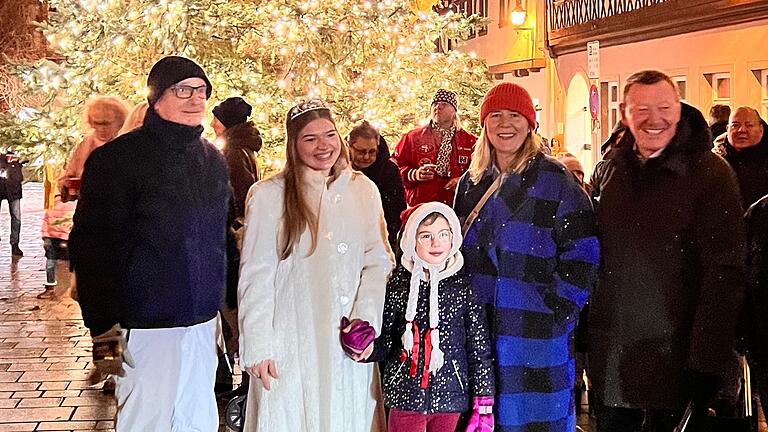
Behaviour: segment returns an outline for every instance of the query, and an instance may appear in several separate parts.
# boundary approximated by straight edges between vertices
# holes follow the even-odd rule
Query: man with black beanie
[[[227,269],[227,284],[225,305],[221,312],[222,320],[222,330],[228,351],[231,355],[239,349],[239,329],[237,319],[237,286],[239,278],[239,252],[236,239],[241,236],[247,195],[250,188],[259,178],[259,169],[256,156],[262,145],[260,133],[252,121],[247,121],[253,109],[242,97],[230,97],[212,109],[213,119],[211,125],[215,132],[228,166],[233,195],[232,212],[233,222],[228,240]],[[232,390],[233,381],[227,358],[222,354],[219,358],[215,389],[218,395]],[[248,384],[248,375],[243,373],[243,383]]]
[[[252,111],[252,107],[240,97],[230,97],[219,104],[212,111],[214,116],[211,125],[222,145],[222,150],[230,171],[230,180],[233,188],[235,201],[235,218],[244,218],[245,201],[248,191],[252,184],[259,180],[259,169],[256,156],[262,145],[260,133],[252,121],[247,121]]]
[[[216,364],[216,315],[223,302],[225,279],[225,241],[229,188],[226,163],[220,152],[201,136],[206,101],[211,95],[211,84],[201,67],[184,57],[169,56],[160,60],[152,67],[147,80],[149,109],[143,126],[117,138],[94,151],[85,163],[79,201],[70,238],[70,259],[77,277],[79,299],[85,323],[94,338],[94,361],[104,347],[105,333],[126,337],[127,343],[123,376],[117,377],[115,394],[117,400],[116,431],[217,431],[218,419],[213,387]]]

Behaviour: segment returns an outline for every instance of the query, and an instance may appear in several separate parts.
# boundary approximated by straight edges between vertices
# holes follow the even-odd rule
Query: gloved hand
[[[494,429],[494,418],[492,409],[494,402],[494,398],[490,396],[473,397],[473,407],[472,414],[469,420],[466,432],[492,432]]]
[[[362,354],[365,350],[374,340],[376,335],[375,330],[367,321],[358,320],[353,323],[351,328],[348,332],[340,331],[340,342],[345,353],[351,357]],[[342,317],[340,325],[341,330],[346,329],[350,324],[348,317]]]
[[[713,401],[722,387],[722,380],[720,376],[712,373],[698,371],[686,368],[683,372],[683,392],[697,409],[703,408],[706,409]]]
[[[133,359],[127,347],[127,341],[123,331],[119,324],[115,324],[111,329],[104,333],[97,336],[92,337],[93,348],[92,351],[93,363],[98,373],[104,376],[108,375],[125,376],[124,363],[131,367],[134,367]]]

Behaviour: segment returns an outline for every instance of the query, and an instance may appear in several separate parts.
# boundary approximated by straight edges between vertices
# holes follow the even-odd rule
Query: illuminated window
[[[687,101],[687,76],[673,76],[672,79],[676,84],[678,88],[681,101]]]
[[[709,80],[712,90],[712,105],[717,104],[730,105],[731,97],[731,78],[730,73],[719,73],[715,74],[711,74]]]

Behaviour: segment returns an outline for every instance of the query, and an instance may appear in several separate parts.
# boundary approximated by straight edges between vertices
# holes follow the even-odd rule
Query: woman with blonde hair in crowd
[[[98,96],[86,102],[83,119],[89,130],[84,140],[76,146],[66,164],[64,173],[58,180],[59,186],[62,191],[62,199],[65,201],[76,198],[79,181],[83,171],[85,162],[93,150],[116,137],[123,125],[129,113],[129,108],[123,100],[114,96]]]
[[[570,432],[576,429],[574,398],[574,354],[571,342],[580,311],[596,278],[598,263],[598,244],[592,207],[586,194],[564,166],[541,152],[538,136],[533,133],[536,122],[532,99],[526,90],[515,84],[503,82],[490,89],[482,101],[480,118],[483,129],[474,150],[470,167],[458,184],[455,205],[456,212],[462,222],[465,235],[462,251],[474,293],[489,315],[496,356],[496,428],[500,430]]]
[[[131,131],[143,125],[147,110],[148,110],[148,102],[144,101],[135,106],[130,112],[118,134],[118,136],[122,135]]]
[[[286,122],[286,164],[282,173],[252,185],[247,202],[238,291],[241,365],[251,375],[244,431],[359,432],[380,431],[384,425],[381,413],[379,380],[373,364],[363,363],[373,350],[373,339],[380,334],[386,283],[392,264],[380,196],[375,184],[349,167],[347,148],[342,142],[328,106],[318,99],[297,104],[288,111]]]

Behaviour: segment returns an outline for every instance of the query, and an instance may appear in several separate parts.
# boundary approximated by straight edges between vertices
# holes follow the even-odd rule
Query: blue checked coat
[[[573,332],[581,310],[596,279],[599,257],[593,210],[586,194],[560,163],[539,153],[530,162],[522,174],[507,174],[498,191],[486,202],[465,237],[462,253],[465,257],[465,267],[479,302],[485,305],[494,346],[497,386],[495,414],[497,432],[569,432],[575,430]],[[455,209],[462,223],[499,173],[492,167],[476,185],[465,174],[457,186]]]

